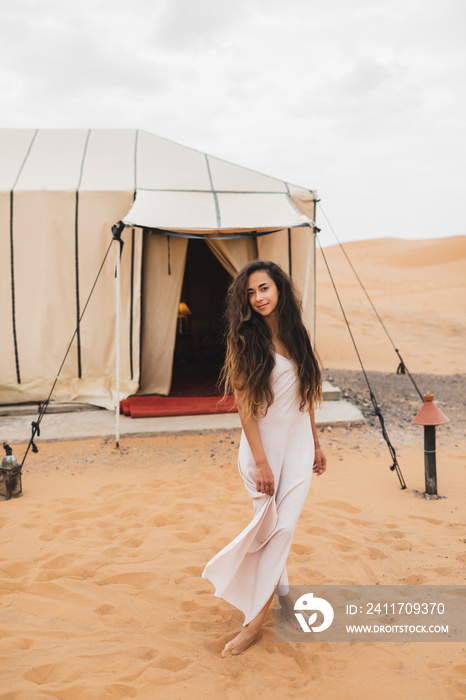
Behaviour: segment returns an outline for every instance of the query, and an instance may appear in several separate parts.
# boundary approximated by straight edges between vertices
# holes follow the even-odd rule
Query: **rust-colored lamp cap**
[[[450,419],[446,417],[433,401],[433,394],[424,394],[424,403],[416,416],[412,421],[414,424],[426,426],[435,426],[447,423]]]

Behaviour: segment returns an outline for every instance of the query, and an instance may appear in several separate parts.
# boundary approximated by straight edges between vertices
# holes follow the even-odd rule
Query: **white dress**
[[[314,458],[314,443],[309,413],[299,411],[300,400],[296,370],[293,361],[275,353],[275,364],[271,378],[274,400],[265,417],[257,419],[262,443],[274,477],[275,493],[271,496],[259,493],[255,484],[255,462],[243,430],[239,447],[238,468],[247,490],[253,501],[254,517],[244,530],[208,562],[202,574],[202,578],[209,579],[216,589],[215,596],[224,599],[242,611],[245,616],[243,626],[247,625],[262,609],[274,591],[280,596],[289,592],[286,565],[295,527],[309,492]]]

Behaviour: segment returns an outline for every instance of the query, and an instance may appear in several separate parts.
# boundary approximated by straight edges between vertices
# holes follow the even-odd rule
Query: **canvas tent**
[[[314,220],[316,193],[258,173],[139,130],[0,130],[0,247],[4,263],[0,281],[2,311],[0,399],[0,404],[45,400],[76,327],[76,337],[54,391],[54,400],[86,402],[112,409],[116,401],[115,359],[117,346],[120,354],[119,399],[138,392],[167,394],[170,389],[178,310],[190,239],[201,242],[230,274],[257,257],[274,260],[291,274],[303,296],[306,323],[313,334],[315,319]],[[115,331],[115,255],[107,258],[82,322],[77,323],[111,240],[111,227],[121,221],[123,248],[121,256],[121,310],[119,343]]]

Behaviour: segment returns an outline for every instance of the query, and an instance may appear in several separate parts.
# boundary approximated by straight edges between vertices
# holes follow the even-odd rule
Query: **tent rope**
[[[30,449],[35,453],[39,451],[35,443],[35,437],[40,435],[40,424],[46,412],[54,390],[77,333],[78,329],[93,293],[115,238],[115,234],[108,247],[86,302],[78,320],[78,323],[69,344],[47,399],[42,403],[39,404],[39,411],[37,419],[31,423],[32,430],[29,442],[21,464],[22,468]],[[120,240],[121,248],[124,242]]]
[[[378,418],[380,423],[383,437],[387,444],[393,463],[389,470],[394,471],[395,469],[402,489],[406,489],[406,485],[398,463],[395,449],[391,443],[385,425],[383,414],[378,404],[367,375],[345,312],[331,272],[325,255],[322,248],[318,234],[316,232],[316,237],[329,275],[349,333],[368,387],[372,404],[374,409],[375,414]]]
[[[396,371],[397,374],[407,374],[414,386],[422,402],[424,402],[424,398],[415,381],[404,362],[399,350],[398,350],[385,325],[370,297],[364,285],[352,263],[348,255],[329,220],[319,200],[319,206],[326,220],[328,225],[339,245],[354,274],[365,294],[374,312],[394,349],[397,354],[400,361]]]

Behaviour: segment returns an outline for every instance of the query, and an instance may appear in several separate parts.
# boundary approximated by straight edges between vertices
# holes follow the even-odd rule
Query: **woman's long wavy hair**
[[[302,321],[302,305],[292,280],[278,265],[269,261],[257,260],[248,264],[237,273],[228,290],[225,314],[227,324],[226,355],[220,378],[225,394],[240,392],[242,409],[247,417],[265,416],[274,399],[271,383],[271,374],[275,364],[271,331],[263,318],[250,305],[247,292],[249,276],[256,271],[265,271],[278,288],[278,302],[276,308],[280,338],[296,366],[300,398],[300,411],[311,409],[322,401],[321,372],[310,342],[308,333]]]

